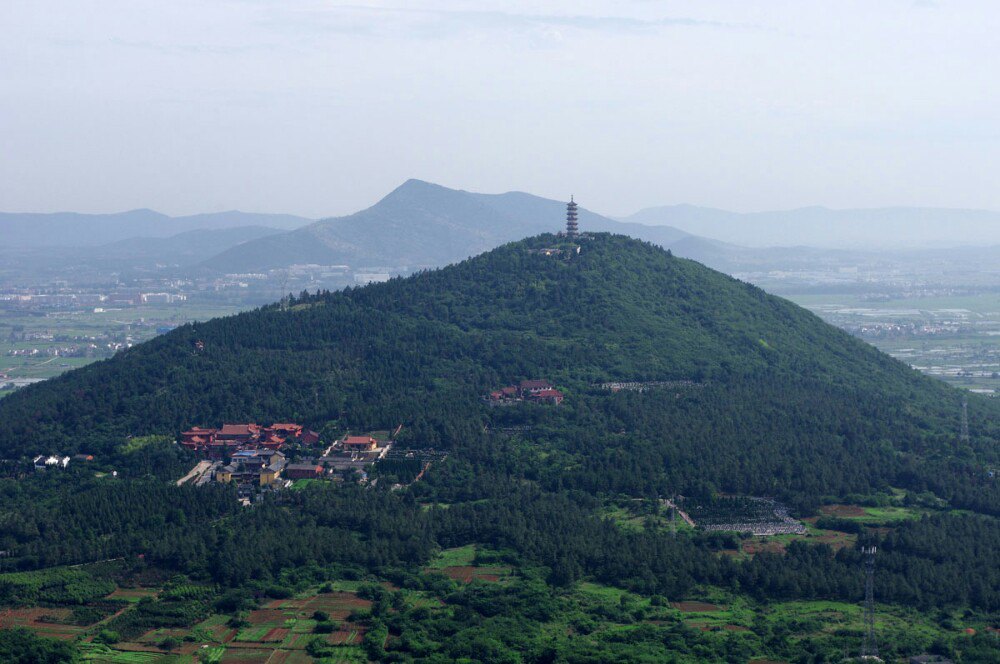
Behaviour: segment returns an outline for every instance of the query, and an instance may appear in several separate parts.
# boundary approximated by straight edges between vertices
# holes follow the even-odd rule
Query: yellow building
[[[248,450],[237,452],[229,465],[219,467],[215,472],[215,478],[217,482],[227,484],[234,481],[241,485],[256,484],[260,486],[269,486],[277,483],[286,464],[284,455],[274,450]]]

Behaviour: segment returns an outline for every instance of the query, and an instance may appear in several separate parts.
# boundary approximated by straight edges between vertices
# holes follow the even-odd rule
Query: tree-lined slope
[[[566,405],[516,415],[536,418],[537,444],[567,454],[565,467],[549,466],[540,481],[592,491],[644,492],[711,488],[768,494],[809,502],[817,497],[898,486],[927,491],[976,509],[996,511],[996,488],[981,471],[992,453],[989,444],[998,403],[974,397],[968,406],[976,434],[968,445],[957,441],[959,393],[925,377],[788,302],[648,244],[617,236],[597,235],[569,261],[534,252],[556,240],[547,235],[511,244],[451,267],[360,289],[300,298],[286,310],[276,306],[179,329],[107,360],[18,392],[0,402],[0,449],[6,457],[53,451],[111,449],[129,435],[176,432],[190,425],[242,420],[303,420],[317,427],[333,421],[346,426],[386,426],[405,421],[416,445],[463,447],[472,455],[483,438],[483,424],[515,415],[488,411],[479,400],[487,390],[524,378],[547,377],[568,393]],[[609,380],[690,380],[702,387],[613,395],[593,386]]]

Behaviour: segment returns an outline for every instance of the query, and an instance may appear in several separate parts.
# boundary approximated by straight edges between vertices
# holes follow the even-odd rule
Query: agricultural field
[[[146,305],[119,309],[34,312],[4,310],[0,316],[0,382],[51,378],[67,371],[113,355],[118,348],[148,340],[165,330],[193,321],[201,321],[234,313],[242,308],[234,306],[180,303],[172,305]],[[13,389],[0,389],[0,397],[9,394]]]
[[[115,577],[119,583],[94,602],[118,602],[115,612],[87,625],[70,625],[74,610],[67,607],[10,607],[3,612],[4,626],[24,626],[40,634],[77,643],[85,661],[106,664],[188,663],[293,664],[367,661],[366,641],[377,602],[389,616],[422,611],[427,616],[448,620],[459,605],[476,598],[496,597],[498,601],[531,601],[544,608],[531,627],[543,638],[573,650],[573,645],[626,644],[647,650],[652,662],[665,655],[664,646],[680,638],[695,648],[683,662],[697,662],[700,647],[704,653],[726,651],[739,663],[771,657],[785,645],[806,641],[824,649],[836,644],[854,649],[862,636],[862,616],[859,604],[825,601],[759,602],[725,587],[697,586],[675,597],[643,594],[584,579],[555,592],[539,594],[544,570],[499,563],[510,554],[475,545],[442,550],[420,574],[426,587],[403,587],[370,578],[338,578],[321,582],[283,579],[281,588],[300,587],[286,597],[260,597],[248,608],[230,613],[216,611],[219,589],[122,565],[87,571],[70,570],[4,576],[0,581],[16,581],[24,591],[59,598],[60,588],[80,588],[91,574],[91,595],[108,589],[97,582]],[[966,611],[923,612],[890,605],[878,606],[877,631],[888,648],[925,649],[942,638],[960,644],[974,632],[989,632],[989,617]],[[811,528],[806,537],[824,537],[824,530]],[[749,542],[778,538],[745,538],[743,556]],[[137,578],[156,585],[131,585]],[[398,636],[385,636],[388,649]],[[467,576],[456,571],[473,569]]]
[[[512,566],[493,562],[497,557],[494,553],[472,545],[466,546],[442,551],[424,569],[425,573],[435,573],[442,574],[453,580],[463,583],[469,583],[475,580],[493,583],[506,581],[513,575]],[[487,556],[490,560],[484,561]]]
[[[985,293],[977,295],[958,295],[946,297],[900,297],[874,300],[859,294],[785,295],[792,301],[811,310],[826,321],[853,333],[887,353],[923,372],[956,386],[988,394],[1000,394],[1000,293]]]
[[[195,624],[181,628],[161,628],[151,629],[126,642],[113,644],[114,658],[122,654],[173,653],[192,657],[192,661],[247,662],[306,662],[314,660],[305,651],[315,639],[337,648],[338,656],[344,661],[356,661],[361,655],[360,645],[366,630],[365,625],[350,621],[355,614],[363,614],[372,606],[370,601],[359,598],[355,592],[338,590],[329,592],[316,592],[303,597],[265,600],[255,609],[249,611],[236,623],[227,615],[213,614]],[[105,661],[106,654],[92,655],[93,661]],[[329,626],[321,628],[321,623]]]
[[[238,619],[211,611],[215,588],[177,578],[166,580],[154,570],[143,570],[122,560],[79,568],[57,568],[37,572],[1,574],[0,581],[6,607],[0,611],[0,629],[27,628],[40,636],[74,642],[80,647],[85,661],[107,664],[140,664],[157,661],[168,655],[176,662],[309,662],[315,659],[305,652],[313,640],[335,650],[336,656],[322,661],[366,661],[360,646],[366,632],[365,620],[373,603],[358,596],[359,580],[331,583],[282,600],[263,598],[255,608],[240,613]]]

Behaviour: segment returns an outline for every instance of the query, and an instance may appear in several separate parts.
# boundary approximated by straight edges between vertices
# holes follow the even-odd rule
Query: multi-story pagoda
[[[577,218],[577,205],[571,195],[571,201],[567,203],[566,222],[566,236],[569,238],[576,238],[579,234]]]

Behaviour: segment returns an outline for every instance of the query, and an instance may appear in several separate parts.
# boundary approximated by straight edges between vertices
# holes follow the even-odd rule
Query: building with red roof
[[[564,396],[559,390],[553,389],[547,389],[531,393],[526,398],[531,401],[538,403],[545,403],[554,405],[558,405],[563,401]]]
[[[542,379],[521,380],[517,386],[509,386],[496,390],[491,391],[484,400],[492,406],[510,406],[526,400],[538,403],[546,403],[557,405],[563,401],[564,396],[560,391],[555,389],[549,381]]]
[[[291,480],[302,479],[318,478],[323,476],[324,472],[323,466],[311,463],[296,463],[294,464],[289,464],[284,467],[284,477]]]
[[[530,394],[553,389],[553,385],[548,380],[522,380],[519,385],[519,389],[522,397],[526,397]]]
[[[341,442],[342,448],[346,451],[372,451],[378,448],[378,443],[372,436],[353,436],[347,435]]]
[[[212,428],[194,427],[181,433],[180,444],[187,449],[218,459],[231,455],[235,452],[245,449],[264,449],[279,450],[287,443],[289,438],[296,438],[306,445],[315,445],[321,441],[317,433],[306,429],[301,425],[293,423],[277,423],[267,427],[263,427],[254,423],[229,423],[218,429]]]

